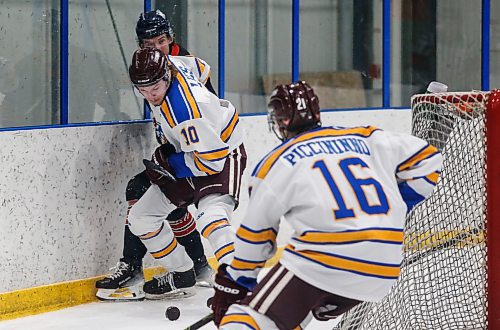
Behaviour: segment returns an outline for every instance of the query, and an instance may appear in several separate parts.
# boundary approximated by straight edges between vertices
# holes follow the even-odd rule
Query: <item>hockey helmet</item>
[[[275,87],[271,94],[268,106],[268,122],[272,131],[276,134],[279,139],[284,140],[291,136],[286,132],[298,133],[320,126],[320,110],[318,98],[311,86],[307,83],[303,81],[286,85],[279,85]]]
[[[170,86],[171,76],[171,72],[168,66],[166,57],[162,53],[160,50],[148,47],[139,49],[134,52],[131,64],[129,67],[129,75],[132,82],[136,87],[144,87],[152,85],[163,79],[167,82],[167,86]]]
[[[173,38],[174,34],[170,23],[166,16],[163,12],[159,10],[151,11],[141,13],[136,25],[136,34],[140,45],[142,45],[144,39],[149,39],[165,34],[169,37]]]

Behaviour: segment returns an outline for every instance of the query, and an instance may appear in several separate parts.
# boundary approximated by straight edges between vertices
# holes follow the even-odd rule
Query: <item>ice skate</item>
[[[134,266],[125,262],[121,261],[116,265],[117,266],[112,268],[113,272],[112,274],[96,282],[97,291],[96,296],[100,301],[127,301],[142,300],[146,297],[142,288],[144,284],[144,279],[142,269],[140,266]]]
[[[199,262],[195,262],[194,267],[196,275],[196,286],[203,287],[213,287],[213,285],[215,277],[215,272],[212,268],[207,261],[205,257],[203,257],[203,260]]]
[[[163,274],[155,276],[153,279],[145,283],[143,288],[146,299],[173,299],[184,298],[192,296],[195,294],[196,275],[193,267],[189,270],[184,272],[167,272]]]

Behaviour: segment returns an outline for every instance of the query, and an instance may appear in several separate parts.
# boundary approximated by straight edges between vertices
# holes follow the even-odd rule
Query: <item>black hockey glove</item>
[[[151,183],[161,186],[175,181],[175,173],[173,169],[170,165],[168,161],[168,156],[175,152],[175,147],[168,143],[157,147],[154,153],[150,162],[144,159],[144,164],[146,167],[146,173]]]
[[[339,314],[338,310],[338,306],[331,304],[324,304],[326,305],[319,306],[312,310],[313,317],[320,321],[327,321],[331,319],[336,319]]]
[[[229,278],[226,274],[226,264],[222,264],[218,269],[215,279],[214,287],[215,291],[211,306],[214,316],[214,322],[217,327],[219,327],[221,320],[227,311],[229,306],[241,300],[247,296],[248,289],[238,284]]]

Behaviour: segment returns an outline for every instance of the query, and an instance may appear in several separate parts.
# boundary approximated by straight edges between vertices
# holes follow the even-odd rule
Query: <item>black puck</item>
[[[170,306],[166,309],[165,314],[166,318],[171,321],[173,321],[177,320],[180,316],[180,309],[174,306]]]

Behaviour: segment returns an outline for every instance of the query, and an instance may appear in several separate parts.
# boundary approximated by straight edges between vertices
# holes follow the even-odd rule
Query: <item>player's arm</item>
[[[437,148],[423,140],[413,136],[405,135],[400,135],[393,140],[398,142],[396,154],[398,157],[396,171],[399,189],[402,196],[408,207],[408,212],[416,205],[426,199],[431,193],[437,182],[441,172],[442,162],[442,156]]]
[[[276,237],[278,232],[280,219],[285,212],[285,207],[266,181],[261,181],[260,179],[252,178],[252,183],[251,194],[246,215],[236,233],[234,258],[227,270],[228,275],[239,284],[251,290],[255,285],[258,274],[265,263],[269,259],[276,253]]]
[[[176,177],[180,178],[184,177],[205,176],[217,174],[222,171],[227,157],[229,153],[229,145],[222,141],[220,136],[215,130],[212,124],[202,117],[197,119],[185,121],[178,125],[174,129],[175,133],[180,139],[181,151],[168,155],[168,161],[175,171]]]

